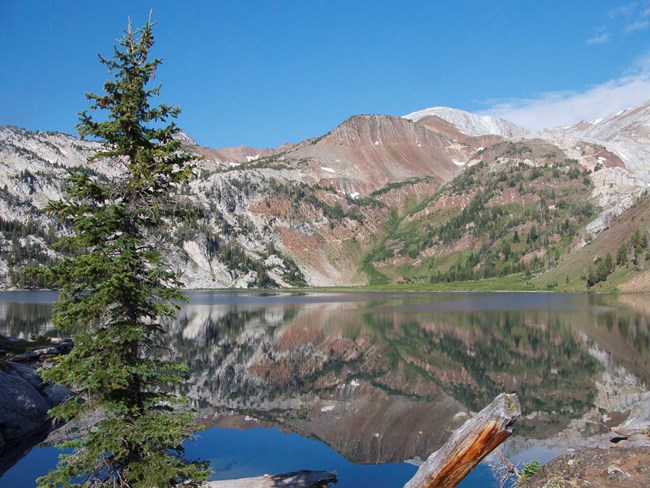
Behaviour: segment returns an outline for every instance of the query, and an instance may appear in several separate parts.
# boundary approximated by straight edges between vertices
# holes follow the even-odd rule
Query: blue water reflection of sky
[[[336,471],[338,476],[337,488],[369,487],[378,488],[393,488],[402,486],[416,473],[417,467],[407,463],[396,463],[380,465],[361,465],[350,462],[331,448],[321,442],[292,433],[284,433],[278,429],[255,428],[243,431],[232,429],[210,428],[198,434],[197,438],[186,445],[186,458],[209,460],[214,472],[213,479],[232,479],[295,471],[303,469]],[[33,488],[37,477],[45,474],[55,466],[60,451],[55,448],[35,448],[24,458],[0,478],[0,488]],[[473,488],[495,486],[488,466],[480,465],[460,484],[460,488]]]

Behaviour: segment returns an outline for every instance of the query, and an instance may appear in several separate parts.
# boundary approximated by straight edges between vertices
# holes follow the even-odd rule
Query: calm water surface
[[[650,377],[649,297],[518,293],[402,293],[361,292],[331,293],[193,292],[170,327],[170,344],[191,367],[191,377],[182,392],[193,400],[207,429],[187,445],[188,456],[211,460],[216,480],[303,469],[337,470],[340,486],[402,486],[417,468],[403,461],[427,457],[472,413],[481,409],[502,391],[517,391],[525,418],[516,424],[511,456],[533,456],[542,461],[555,451],[530,448],[553,437],[593,410],[603,388],[605,374],[609,383],[619,380],[644,391]],[[0,333],[11,335],[54,334],[50,321],[54,293],[0,293]],[[55,465],[57,451],[52,448],[36,448],[0,478],[0,486],[34,486],[34,479]],[[490,469],[481,465],[461,486],[493,486]]]

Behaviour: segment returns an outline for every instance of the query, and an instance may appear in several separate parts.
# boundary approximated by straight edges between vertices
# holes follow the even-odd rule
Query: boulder
[[[9,444],[31,434],[40,429],[47,417],[47,412],[51,407],[45,396],[39,390],[42,384],[37,374],[29,367],[5,361],[4,367],[0,374],[0,391],[3,397],[0,403],[0,433],[4,438],[6,443]]]
[[[27,449],[44,437],[52,426],[48,414],[49,409],[65,400],[71,393],[66,389],[57,385],[44,384],[38,374],[29,366],[8,361],[0,361],[0,467],[5,464],[2,459],[8,456],[13,458],[16,451],[26,447]]]

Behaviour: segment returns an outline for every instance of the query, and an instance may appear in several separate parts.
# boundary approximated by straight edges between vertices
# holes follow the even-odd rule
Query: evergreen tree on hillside
[[[45,380],[65,385],[77,393],[76,397],[55,408],[52,413],[62,420],[75,421],[94,411],[100,411],[102,420],[81,437],[65,444],[73,453],[62,455],[58,468],[38,480],[40,486],[80,486],[143,487],[194,486],[207,478],[207,466],[203,463],[184,460],[182,443],[197,430],[193,412],[178,409],[183,401],[171,392],[174,384],[183,381],[187,368],[174,362],[162,344],[163,322],[174,317],[183,294],[176,288],[181,284],[161,255],[164,245],[158,237],[173,199],[174,186],[191,176],[191,156],[180,152],[180,143],[172,137],[180,130],[170,121],[180,113],[178,108],[165,105],[151,106],[150,99],[159,93],[159,87],[148,88],[160,61],[148,59],[153,42],[151,22],[135,31],[129,26],[110,59],[99,57],[114,78],[104,83],[104,94],[87,94],[91,110],[82,112],[78,129],[81,136],[103,142],[103,148],[88,161],[106,160],[115,166],[116,177],[104,183],[87,171],[74,173],[67,179],[67,195],[64,200],[50,202],[46,211],[67,223],[73,232],[62,245],[75,253],[49,270],[60,290],[59,302],[55,304],[53,323],[60,331],[73,334],[75,345],[70,355],[59,357],[53,366],[42,373]]]

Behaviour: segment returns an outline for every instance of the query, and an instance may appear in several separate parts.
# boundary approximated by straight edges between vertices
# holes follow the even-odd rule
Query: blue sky
[[[443,1],[345,0],[313,1],[303,0],[189,1],[0,0],[0,124],[12,124],[32,130],[54,130],[73,133],[78,112],[86,108],[85,91],[99,92],[107,74],[95,54],[110,55],[115,40],[121,36],[130,15],[136,27],[145,23],[152,8],[155,21],[155,55],[164,61],[155,79],[163,84],[160,101],[182,106],[179,125],[201,144],[216,147],[246,145],[266,148],[322,135],[355,113],[401,115],[432,106],[449,106],[475,112],[498,114],[530,128],[565,124],[606,115],[650,99],[650,0]]]

